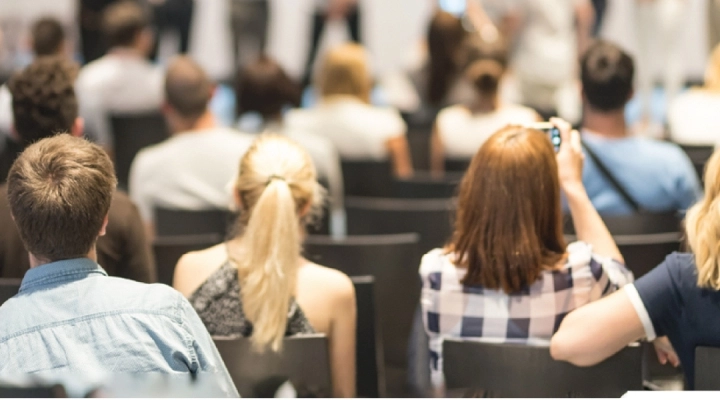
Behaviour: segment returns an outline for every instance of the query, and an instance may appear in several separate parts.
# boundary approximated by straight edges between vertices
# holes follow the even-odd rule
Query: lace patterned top
[[[212,336],[243,337],[251,337],[253,330],[253,325],[246,317],[243,310],[237,269],[227,260],[220,269],[216,271],[190,296],[189,300]],[[288,324],[286,330],[286,336],[315,332],[304,314],[293,298],[288,311]]]

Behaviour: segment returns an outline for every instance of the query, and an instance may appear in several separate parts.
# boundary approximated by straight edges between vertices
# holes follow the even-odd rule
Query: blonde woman
[[[554,358],[584,366],[598,363],[616,353],[629,343],[644,338],[654,340],[660,363],[682,364],[688,385],[692,390],[694,379],[695,346],[720,346],[720,156],[716,151],[709,161],[705,175],[705,197],[688,211],[686,219],[687,239],[693,254],[674,253],[652,271],[618,292],[570,313],[563,321],[558,332],[552,337],[551,352]]]
[[[316,211],[321,201],[322,190],[316,179],[316,172],[310,157],[299,145],[284,136],[264,135],[256,140],[240,161],[240,173],[235,184],[235,200],[240,211],[237,229],[243,233],[226,242],[205,250],[186,254],[179,261],[175,272],[173,286],[189,299],[211,335],[250,337],[257,349],[280,351],[284,336],[321,331],[329,337],[333,390],[334,397],[353,397],[355,393],[355,340],[356,310],[354,288],[349,278],[341,272],[311,263],[301,256],[301,244],[304,226]]]
[[[285,118],[285,129],[289,132],[303,132],[326,137],[335,145],[342,159],[353,160],[381,160],[390,159],[398,176],[410,176],[413,171],[406,134],[407,128],[398,111],[391,108],[376,107],[370,104],[370,95],[372,84],[366,51],[362,46],[355,44],[345,44],[329,51],[316,78],[321,100],[319,105],[310,109],[298,109],[288,112]]]

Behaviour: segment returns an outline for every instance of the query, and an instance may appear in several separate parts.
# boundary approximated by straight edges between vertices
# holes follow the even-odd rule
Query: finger
[[[570,133],[570,142],[572,146],[573,149],[577,152],[582,153],[582,145],[580,133],[576,130],[572,130]]]
[[[678,367],[680,365],[680,361],[676,353],[671,353],[667,356],[669,356],[669,360],[674,367]]]

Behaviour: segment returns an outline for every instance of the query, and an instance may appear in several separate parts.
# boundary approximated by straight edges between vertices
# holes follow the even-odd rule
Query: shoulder
[[[111,285],[108,289],[107,293],[122,293],[120,302],[125,303],[125,308],[139,309],[162,313],[176,313],[179,303],[184,299],[178,291],[167,285],[157,283],[149,284],[118,277],[106,277],[106,285]]]
[[[504,107],[509,116],[517,120],[518,123],[528,123],[536,121],[540,118],[537,112],[533,109],[522,105],[516,104],[509,104]]]
[[[423,279],[433,273],[440,273],[443,269],[446,262],[450,263],[449,255],[445,253],[445,249],[437,248],[432,250],[427,253],[422,257],[419,272]]]
[[[437,125],[441,125],[450,123],[459,119],[466,119],[471,117],[471,113],[466,107],[459,105],[454,105],[447,107],[443,108],[438,114],[436,118]]]
[[[324,288],[337,300],[346,300],[351,297],[354,299],[354,286],[351,279],[344,273],[338,270],[313,263],[308,263],[301,269],[301,273],[319,286]]]
[[[203,250],[186,253],[180,257],[175,268],[173,280],[173,287],[186,297],[188,297],[216,270],[226,261],[227,257],[226,247],[225,242]]]
[[[657,268],[666,269],[669,278],[679,286],[689,286],[694,288],[697,287],[697,269],[694,255],[691,253],[684,253],[674,252],[666,257],[666,258]]]

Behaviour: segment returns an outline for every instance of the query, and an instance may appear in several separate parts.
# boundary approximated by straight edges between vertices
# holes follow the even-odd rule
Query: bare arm
[[[433,127],[433,131],[431,136],[430,149],[430,167],[432,175],[441,176],[444,174],[445,151],[437,124],[437,122]]]
[[[388,148],[393,165],[393,169],[396,176],[401,177],[408,177],[413,174],[413,170],[408,141],[404,134],[389,139],[386,143],[387,148]]]
[[[630,343],[645,337],[643,326],[625,290],[619,290],[609,296],[579,308],[572,312],[563,320],[557,333],[552,337],[550,350],[553,359],[566,361],[579,366],[587,366],[594,365],[606,359],[619,351]]]
[[[333,310],[334,315],[330,331],[330,359],[332,375],[333,397],[355,397],[356,392],[356,299],[353,283],[345,276],[344,283],[337,288],[339,292]]]

